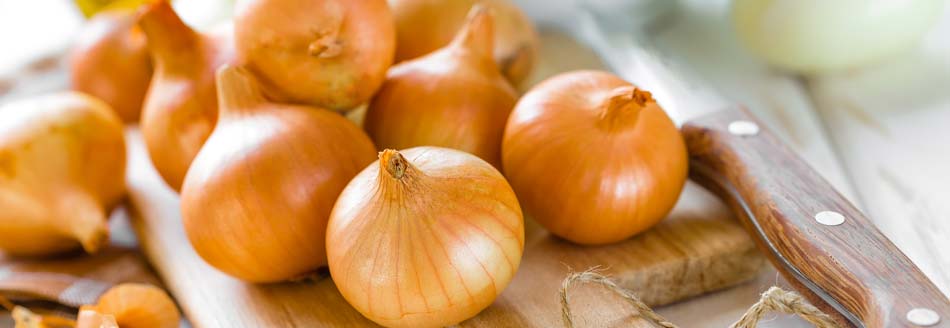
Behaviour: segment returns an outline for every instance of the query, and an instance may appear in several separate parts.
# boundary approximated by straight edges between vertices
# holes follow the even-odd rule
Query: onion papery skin
[[[114,320],[118,327],[125,328],[177,328],[180,324],[180,314],[173,300],[164,290],[150,285],[134,283],[124,283],[112,287],[101,296],[96,305],[82,306],[77,323],[77,328],[99,328],[105,322]]]
[[[606,244],[626,239],[658,223],[674,206],[685,183],[688,169],[688,158],[685,146],[679,131],[663,110],[648,93],[609,73],[593,71],[576,71],[555,76],[537,85],[521,99],[509,119],[502,147],[505,172],[527,213],[555,235],[580,244]]]
[[[269,98],[283,102],[298,103],[336,110],[349,110],[367,102],[384,80],[387,69],[392,65],[395,48],[395,28],[391,12],[384,0],[314,0],[310,1],[290,0],[248,0],[238,3],[235,15],[235,39],[240,61],[259,77]]]
[[[385,149],[379,159],[365,169],[350,182],[334,206],[327,232],[327,246],[330,272],[336,285],[346,300],[370,320],[387,327],[441,327],[451,325],[472,317],[491,304],[512,279],[520,263],[524,245],[524,225],[522,213],[513,191],[500,173],[486,162],[470,154],[451,149],[435,147],[418,147],[398,152]]]
[[[14,256],[46,256],[73,250],[81,246],[89,253],[95,252],[109,242],[107,221],[109,210],[121,200],[125,191],[125,145],[121,121],[107,104],[90,96],[76,92],[63,92],[12,102],[0,107],[0,205],[0,250]]]
[[[352,177],[374,160],[375,148],[369,138],[354,124],[338,114],[324,109],[302,106],[269,103],[263,97],[250,72],[242,68],[226,67],[219,74],[221,117],[214,132],[195,160],[186,178],[181,194],[181,204],[185,230],[196,252],[211,265],[232,276],[251,282],[274,282],[303,277],[326,265],[325,235],[327,221],[336,198]]]
[[[396,63],[420,57],[448,45],[466,20],[466,15],[473,6],[480,3],[490,8],[496,16],[495,38],[493,56],[500,69],[510,82],[517,86],[529,76],[537,62],[540,44],[538,34],[530,19],[515,5],[508,0],[388,0],[395,18],[397,39]]]
[[[518,94],[498,69],[491,56],[493,44],[493,16],[486,7],[472,9],[469,21],[450,45],[426,56],[399,64],[391,69],[386,81],[367,109],[364,124],[364,128],[380,149],[402,149],[419,146],[436,146],[457,149],[479,156],[497,168],[501,168],[501,141],[507,119],[518,98]]]
[[[151,59],[149,55],[144,34],[136,25],[137,19],[133,11],[107,11],[95,15],[79,33],[75,46],[71,49],[69,57],[69,67],[72,90],[80,91],[100,99],[110,105],[124,122],[138,122],[147,90],[152,76]]]
[[[232,62],[234,57],[233,44],[229,34],[200,34],[183,23],[166,0],[160,0],[146,6],[140,13],[139,25],[146,34],[155,70],[146,98],[141,121],[142,134],[152,162],[166,183],[173,189],[178,191],[192,161],[214,128],[217,117],[218,106],[215,83],[215,72],[218,67]]]

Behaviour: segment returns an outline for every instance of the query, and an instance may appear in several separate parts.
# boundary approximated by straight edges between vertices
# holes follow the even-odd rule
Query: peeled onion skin
[[[180,324],[180,315],[174,302],[168,294],[163,290],[150,285],[133,283],[126,283],[112,287],[101,296],[96,305],[81,307],[76,328],[99,328],[104,324],[108,327],[135,328],[177,328]],[[112,322],[115,326],[109,326]]]
[[[516,86],[523,82],[531,73],[538,59],[540,43],[538,35],[530,19],[515,5],[509,0],[457,0],[443,1],[421,0],[388,0],[395,16],[397,37],[396,63],[422,56],[448,45],[466,21],[466,15],[473,6],[480,3],[490,8],[496,16],[494,50],[494,57],[499,68],[511,83]]]
[[[420,58],[404,62],[392,68],[387,79],[368,107],[365,118],[364,127],[379,148],[403,149],[418,146],[436,146],[457,149],[471,153],[487,161],[497,168],[501,167],[501,141],[508,115],[517,101],[518,94],[501,73],[491,56],[493,44],[493,19],[488,8],[479,7],[472,10],[469,20],[452,43],[442,49]]]
[[[380,153],[380,159],[365,169],[348,184],[334,206],[327,232],[327,247],[330,272],[343,297],[357,310],[372,321],[387,327],[441,327],[455,324],[472,317],[491,304],[512,279],[519,265],[524,247],[524,225],[522,213],[515,195],[502,175],[489,164],[472,155],[452,149],[433,147],[418,147],[400,151],[386,150]]]
[[[98,98],[110,105],[124,122],[138,122],[144,99],[152,74],[151,62],[143,33],[136,25],[136,17],[134,13],[122,11],[107,11],[95,15],[79,33],[76,45],[72,48],[69,58],[70,79],[73,90],[83,92]]]
[[[108,105],[98,99],[76,92],[62,92],[14,102],[0,107],[0,209],[0,250],[10,255],[21,256],[45,256],[73,250],[80,246],[89,253],[95,252],[108,242],[108,212],[124,196],[125,146],[121,121]]]
[[[146,99],[141,122],[142,133],[153,164],[168,185],[178,191],[192,161],[213,129],[217,118],[218,105],[215,86],[214,73],[219,66],[231,62],[233,58],[232,40],[226,35],[209,35],[199,34],[184,24],[167,1],[161,0],[146,6],[140,14],[140,26],[147,36],[149,49],[154,61],[155,72]]]
[[[208,263],[229,275],[251,282],[278,282],[303,277],[326,265],[325,232],[331,209],[337,197],[348,181],[373,160],[375,148],[369,138],[354,124],[338,114],[324,109],[302,106],[276,104],[265,101],[251,73],[242,68],[223,67],[218,75],[221,115],[217,127],[195,160],[185,180],[181,194],[181,205],[185,231],[195,250]]]
[[[321,0],[309,1],[287,0],[249,0],[238,3],[235,14],[235,39],[240,61],[258,76],[265,88],[268,98],[284,102],[304,104],[336,110],[348,110],[365,103],[382,84],[387,70],[392,63],[395,49],[395,29],[391,13],[385,0]]]
[[[521,99],[509,119],[502,148],[505,172],[527,213],[555,235],[580,244],[605,244],[624,240],[658,223],[674,206],[685,183],[688,167],[688,157],[682,137],[674,124],[648,93],[609,73],[590,71],[578,71],[555,76],[536,86]]]

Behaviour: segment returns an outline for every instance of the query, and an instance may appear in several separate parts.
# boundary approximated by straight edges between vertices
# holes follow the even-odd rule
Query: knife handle
[[[714,113],[686,123],[682,130],[690,155],[691,173],[695,179],[727,200],[764,252],[794,285],[803,286],[832,308],[853,325],[860,327],[950,327],[950,300],[896,247],[857,209],[793,152],[743,109],[729,109]],[[926,325],[933,314],[937,314],[937,323]]]

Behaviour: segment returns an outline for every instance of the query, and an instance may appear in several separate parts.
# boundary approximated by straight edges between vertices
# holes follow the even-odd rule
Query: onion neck
[[[338,31],[334,30],[333,32],[322,33],[317,39],[309,44],[307,50],[309,55],[318,58],[332,58],[340,55],[343,51],[343,42],[337,37]]]
[[[109,235],[107,220],[108,218],[103,208],[96,199],[84,191],[75,190],[61,193],[58,199],[58,210],[57,217],[64,221],[57,224],[62,233],[76,239],[87,253],[94,253],[100,249],[108,243]]]
[[[467,20],[456,35],[451,44],[450,47],[457,49],[463,49],[479,55],[486,58],[493,58],[494,46],[494,26],[493,15],[488,7],[480,3],[472,7],[468,14]]]
[[[379,153],[379,162],[380,170],[379,174],[380,185],[384,190],[388,190],[392,198],[401,199],[404,192],[418,187],[422,173],[406,159],[400,152],[391,149],[387,149]]]
[[[197,52],[201,37],[192,29],[185,24],[175,12],[167,0],[159,0],[145,6],[139,13],[139,25],[146,36],[148,49],[156,63],[163,63],[171,67],[190,67],[196,65],[192,56]]]
[[[642,110],[650,104],[655,102],[650,92],[635,87],[636,86],[621,86],[610,91],[607,97],[601,105],[600,124],[607,129],[614,129],[631,126],[635,125]]]
[[[380,165],[380,169],[385,172],[387,177],[399,181],[412,178],[416,170],[414,166],[406,160],[400,152],[392,149],[387,149],[379,153]]]
[[[265,102],[265,99],[259,85],[251,72],[242,67],[237,67],[228,65],[224,65],[217,71],[216,80],[218,90],[217,94],[221,116],[242,114],[259,104]]]
[[[320,25],[325,27],[314,32],[316,38],[308,44],[307,52],[310,56],[323,59],[336,57],[342,54],[345,45],[339,35],[342,29],[345,13],[345,9],[340,3],[333,1],[323,3],[321,15],[322,16]]]

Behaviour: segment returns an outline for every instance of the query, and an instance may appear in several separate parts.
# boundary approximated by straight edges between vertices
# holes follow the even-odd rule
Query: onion
[[[334,202],[348,181],[373,160],[374,146],[368,137],[355,125],[337,113],[318,108],[268,103],[250,73],[243,68],[227,67],[218,72],[219,98],[221,105],[221,117],[213,133],[195,160],[185,180],[181,193],[181,205],[186,233],[198,254],[213,266],[230,275],[250,282],[275,282],[306,276],[327,264],[324,239],[327,221]]]
[[[480,3],[492,9],[496,16],[496,26],[494,36],[494,58],[504,75],[515,85],[522,83],[529,75],[536,64],[540,45],[538,35],[530,19],[516,6],[507,0],[389,0],[395,18],[397,38],[396,61],[399,62],[419,57],[441,48],[450,43],[458,30],[463,26],[466,20],[466,14],[476,3]]]
[[[235,16],[235,36],[237,49],[242,61],[260,78],[270,98],[338,110],[353,108],[366,102],[381,84],[392,61],[395,48],[395,30],[391,13],[384,0],[314,0],[310,1],[288,0],[249,0],[238,4]]]
[[[474,156],[460,151],[435,147],[417,147],[400,152],[389,150],[381,151],[379,160],[365,169],[348,184],[334,206],[327,232],[327,247],[331,276],[344,298],[362,314],[376,323],[390,327],[440,327],[454,324],[472,317],[491,304],[512,279],[520,262],[524,244],[524,222],[517,199],[502,175],[489,164]]]
[[[218,67],[231,61],[233,57],[231,41],[227,36],[199,34],[183,23],[166,0],[160,0],[149,5],[141,12],[139,24],[147,36],[149,49],[154,61],[155,72],[146,99],[141,122],[142,134],[153,164],[168,185],[178,191],[191,162],[214,127],[217,115],[214,73]]]
[[[164,290],[150,285],[133,283],[126,283],[112,287],[101,296],[96,305],[89,305],[81,307],[77,321],[76,328],[99,328],[103,326],[110,327],[133,328],[177,328],[180,324],[180,315],[174,302]]]
[[[402,149],[417,146],[432,145],[462,150],[480,157],[496,167],[501,168],[500,154],[501,140],[508,115],[517,101],[517,93],[501,74],[492,58],[492,17],[485,7],[477,6],[472,11],[469,19],[452,43],[446,47],[423,57],[402,63],[392,68],[384,85],[373,99],[366,113],[364,126],[366,130],[380,148]]]
[[[941,12],[942,0],[907,0],[901,1],[879,0],[735,0],[732,9],[732,17],[740,40],[753,51],[772,64],[788,70],[810,73],[851,69],[875,63],[896,55],[914,45],[934,23]]]
[[[108,105],[98,99],[76,92],[66,92],[13,102],[0,107],[0,205],[0,248],[9,254],[33,256],[54,254],[74,249],[81,245],[88,252],[95,252],[108,242],[108,212],[124,195],[125,146],[121,121]]]
[[[656,224],[670,211],[677,200],[686,180],[688,163],[686,148],[678,129],[649,93],[608,73],[592,71],[577,71],[555,76],[536,86],[521,99],[509,119],[502,147],[504,169],[528,214],[554,234],[579,244],[603,244],[623,240]]]
[[[144,34],[136,25],[137,18],[133,13],[125,11],[109,11],[96,14],[79,33],[76,45],[72,48],[69,58],[69,66],[72,89],[83,92],[103,100],[113,108],[124,122],[137,122],[139,118],[145,96],[152,73],[151,65]]]

